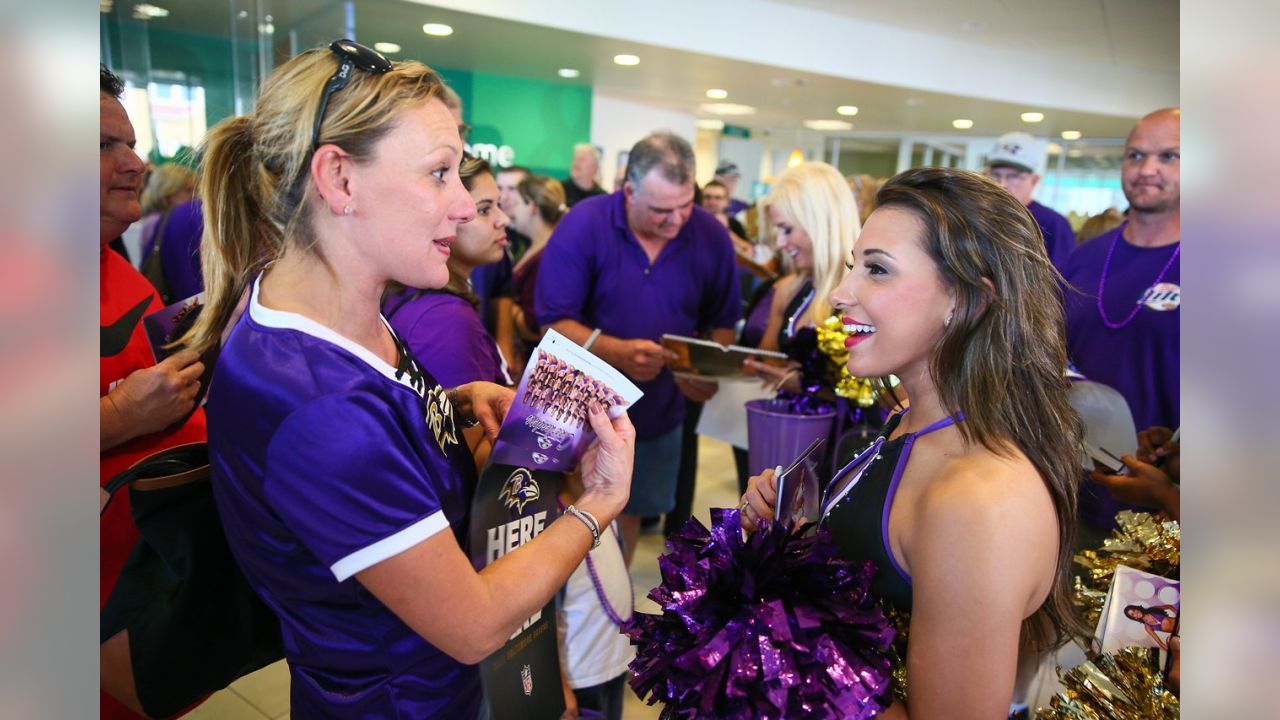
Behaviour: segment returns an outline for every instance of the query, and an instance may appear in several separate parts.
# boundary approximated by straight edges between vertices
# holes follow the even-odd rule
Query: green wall
[[[868,174],[878,178],[887,178],[894,175],[897,167],[897,152],[858,152],[841,150],[839,161],[839,171],[846,176],[861,174]]]
[[[509,146],[514,150],[514,163],[557,178],[567,177],[574,144],[590,141],[592,90],[587,86],[441,68],[437,68],[464,101],[464,120],[473,127],[469,143]],[[149,73],[182,73],[190,84],[204,86],[208,128],[234,113],[235,83],[231,40],[225,37],[166,30],[105,14],[101,16],[102,60],[110,59],[113,70],[144,78]],[[244,57],[242,65],[252,66],[256,61],[251,52]]]
[[[485,143],[509,146],[515,150],[514,163],[528,167],[534,172],[562,178],[567,176],[574,144],[590,141],[592,92],[590,87],[492,74],[440,69],[441,73],[462,98],[464,120],[473,127],[469,142],[472,146]]]

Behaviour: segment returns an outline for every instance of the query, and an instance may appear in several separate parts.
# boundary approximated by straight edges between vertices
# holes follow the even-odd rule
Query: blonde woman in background
[[[537,275],[543,251],[555,227],[566,212],[565,191],[562,183],[550,177],[539,175],[529,175],[519,182],[512,204],[511,227],[530,238],[531,244],[514,268],[512,284],[514,297],[513,315],[516,331],[521,340],[530,348],[539,341],[542,333],[534,315],[534,301]]]
[[[859,213],[860,222],[864,224],[875,206],[875,197],[884,181],[868,174],[848,176],[848,183],[854,192]]]
[[[1076,246],[1095,238],[1121,225],[1124,221],[1124,215],[1115,208],[1109,208],[1101,213],[1091,216],[1084,222],[1076,236]]]
[[[137,262],[141,265],[150,254],[155,245],[158,230],[165,213],[177,206],[194,198],[197,178],[195,172],[188,167],[179,163],[168,163],[158,167],[150,173],[146,185],[141,194],[140,202],[143,212],[141,236],[141,250]]]
[[[788,169],[780,175],[764,204],[775,233],[777,252],[789,260],[791,272],[777,282],[758,347],[767,350],[781,350],[798,359],[807,344],[813,342],[814,329],[832,315],[828,298],[845,272],[845,265],[861,228],[854,195],[848,183],[833,166],[820,162],[808,162]],[[795,362],[790,370],[748,362],[764,378],[780,384],[782,390],[801,392],[803,369]]]

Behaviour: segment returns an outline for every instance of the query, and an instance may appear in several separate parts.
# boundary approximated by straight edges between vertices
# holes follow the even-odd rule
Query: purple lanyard
[[[880,450],[888,439],[882,434],[867,448],[837,473],[834,479],[828,486],[828,490],[836,486],[845,475],[857,468],[859,474],[847,486],[834,496],[829,496],[823,504],[820,516],[825,518],[839,501],[844,498],[861,479],[861,475],[879,455]],[[896,486],[905,467],[905,462],[915,441],[919,438],[932,432],[952,425],[964,418],[964,412],[959,412],[955,415],[945,417],[916,432],[907,434],[900,460],[890,484]],[[899,417],[906,414],[909,408],[901,413]]]
[[[805,298],[799,307],[787,320],[787,324],[785,329],[785,333],[788,338],[794,338],[795,334],[795,326],[798,319],[803,316],[816,295],[816,288],[811,287]]]

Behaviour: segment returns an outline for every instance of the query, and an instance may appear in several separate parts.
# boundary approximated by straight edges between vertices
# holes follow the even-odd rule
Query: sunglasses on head
[[[349,85],[354,69],[359,69],[369,73],[384,74],[392,69],[392,62],[382,54],[370,48],[348,39],[340,39],[331,43],[329,49],[339,60],[338,69],[325,85],[318,106],[313,128],[312,143],[313,154],[319,147],[321,126],[331,96]]]

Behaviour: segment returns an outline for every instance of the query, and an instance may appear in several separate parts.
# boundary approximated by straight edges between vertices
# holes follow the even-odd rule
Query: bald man
[[[1180,109],[1170,107],[1142,117],[1127,137],[1122,169],[1122,189],[1130,204],[1125,224],[1078,247],[1067,260],[1062,271],[1070,286],[1064,299],[1068,345],[1071,360],[1087,378],[1113,387],[1126,398],[1138,430],[1153,426],[1178,427],[1180,423]],[[1109,526],[1118,506],[1105,497],[1099,507],[1091,509],[1082,504],[1082,515],[1103,527]],[[1133,448],[1116,448],[1123,453]]]

